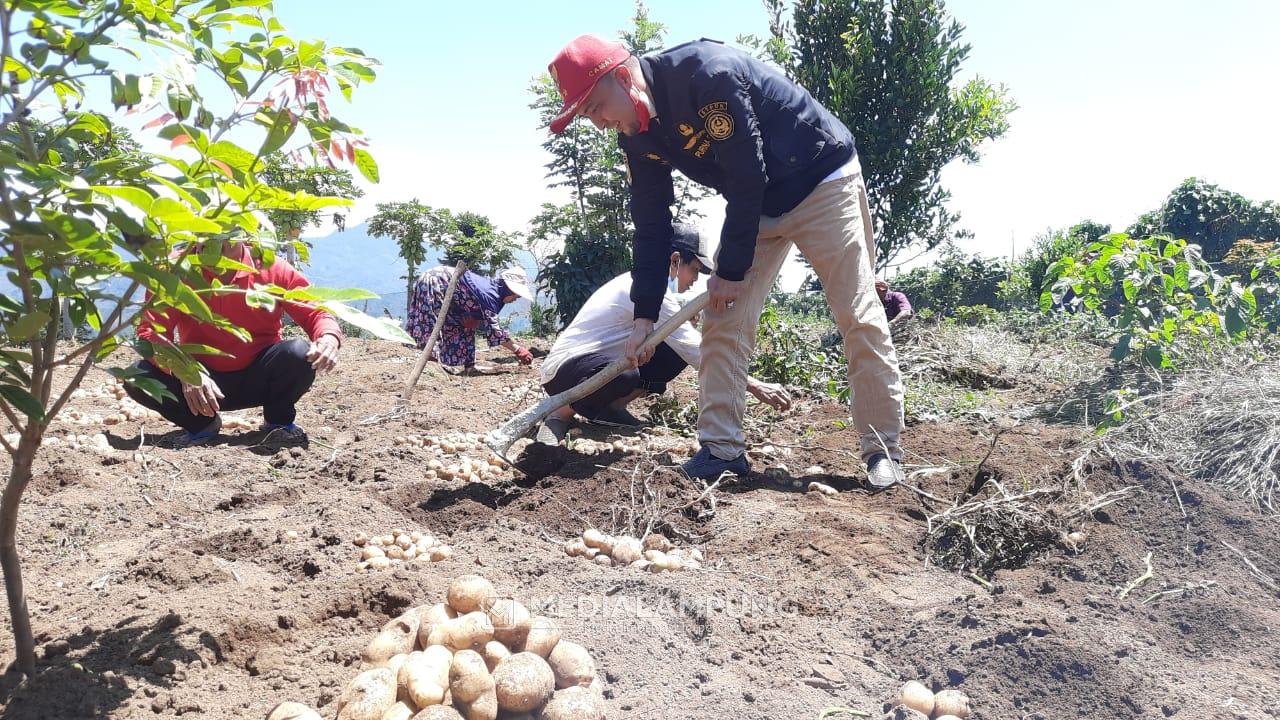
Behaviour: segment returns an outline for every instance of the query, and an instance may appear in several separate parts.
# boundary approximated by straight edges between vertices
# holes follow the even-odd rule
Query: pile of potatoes
[[[533,382],[527,382],[509,387],[504,386],[499,389],[498,393],[505,398],[513,400],[524,400],[532,393],[538,392],[542,389]],[[538,395],[533,396],[538,398]]]
[[[498,717],[531,720],[603,720],[606,708],[594,661],[586,648],[561,638],[560,628],[551,619],[532,615],[520,602],[498,596],[491,582],[477,575],[464,575],[450,582],[445,603],[416,607],[387,623],[362,653],[362,670],[337,699],[337,720],[494,720]],[[283,703],[272,710],[266,720],[319,720],[319,713],[299,703]]]
[[[142,422],[162,419],[159,414],[140,405],[127,396],[123,383],[114,378],[86,393],[90,397],[100,397],[112,402],[111,412],[100,418],[101,423],[107,425],[114,425],[129,422]],[[69,411],[68,419],[79,424],[88,424],[86,415],[77,411]],[[77,413],[80,417],[71,416],[73,412]],[[81,391],[73,391],[73,398],[75,393]]]
[[[423,475],[424,479],[456,480],[466,482],[489,482],[507,478],[508,465],[501,459],[493,456],[479,435],[467,433],[437,437],[414,434],[394,437],[394,445],[426,449],[433,457],[427,461]],[[466,456],[469,451],[487,458],[482,460]],[[456,456],[457,462],[451,462],[450,456]]]
[[[923,718],[933,718],[933,720],[966,720],[971,714],[968,696],[956,689],[945,689],[935,693],[922,683],[913,680],[904,684],[899,693],[898,700],[899,705],[920,714]]]
[[[631,536],[617,536],[607,535],[595,528],[589,528],[578,538],[574,538],[565,543],[564,550],[570,557],[582,557],[602,566],[622,566],[643,571],[656,572],[696,569],[701,568],[704,558],[703,553],[697,547],[687,551],[674,547],[666,537],[655,533],[647,536],[643,541]]]
[[[627,442],[623,440],[605,441],[597,441],[586,438],[571,440],[570,449],[581,454],[591,456],[599,454],[606,454],[612,452],[620,452],[626,454],[642,454],[646,449],[638,442]]]
[[[452,547],[436,538],[429,533],[399,529],[394,529],[388,534],[369,536],[364,533],[357,533],[352,542],[360,549],[360,561],[357,566],[357,572],[383,569],[408,562],[437,562],[451,557],[453,553]]]

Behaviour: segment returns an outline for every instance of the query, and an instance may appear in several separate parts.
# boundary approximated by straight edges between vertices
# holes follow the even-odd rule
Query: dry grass
[[[1261,512],[1280,513],[1280,361],[1253,363],[1236,358],[1225,358],[1219,365],[1185,372],[1135,403],[1129,410],[1132,419],[1103,437],[1102,446],[1116,458],[1164,462],[1189,476],[1206,481],[1251,501]]]

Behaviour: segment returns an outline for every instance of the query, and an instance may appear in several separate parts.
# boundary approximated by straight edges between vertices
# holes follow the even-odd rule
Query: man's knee
[[[277,377],[283,376],[308,386],[315,379],[315,371],[307,357],[311,344],[308,340],[297,338],[283,341],[275,346],[275,356],[273,364],[276,368]]]

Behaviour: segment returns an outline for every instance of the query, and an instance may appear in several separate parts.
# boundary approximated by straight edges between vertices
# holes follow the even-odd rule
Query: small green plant
[[[787,386],[805,388],[843,402],[849,399],[843,354],[837,350],[826,351],[821,349],[820,334],[815,326],[810,333],[802,332],[799,323],[789,321],[776,305],[770,303],[762,314],[757,333],[757,348],[752,360],[751,374],[762,380]]]
[[[696,400],[682,403],[671,394],[666,394],[659,397],[651,403],[646,413],[648,418],[653,424],[670,429],[684,436],[692,436],[695,430],[698,414],[698,406]]]
[[[1175,369],[1192,346],[1211,351],[1214,340],[1241,341],[1256,324],[1257,304],[1253,286],[1243,286],[1233,278],[1221,276],[1203,259],[1199,246],[1165,236],[1141,238],[1115,232],[1086,247],[1079,256],[1066,256],[1051,267],[1048,275],[1057,279],[1041,296],[1041,310],[1047,312],[1056,305],[1077,304],[1090,312],[1107,315],[1115,342],[1111,356],[1117,363],[1136,355],[1149,366],[1160,369]]]
[[[953,316],[956,323],[965,325],[976,326],[1000,322],[1000,313],[987,305],[980,305],[960,306],[954,309]]]

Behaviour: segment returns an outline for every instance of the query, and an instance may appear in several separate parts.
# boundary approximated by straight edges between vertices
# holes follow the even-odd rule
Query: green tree
[[[307,161],[306,155],[295,154],[291,156],[276,152],[265,157],[260,175],[263,182],[271,186],[291,191],[304,191],[313,195],[354,200],[364,196],[364,191],[355,185],[353,174],[345,168]],[[324,215],[320,210],[304,211],[272,210],[267,213],[277,232],[277,239],[287,250],[290,262],[296,262],[300,251],[302,259],[306,260],[307,245],[296,238],[308,227],[321,225]],[[344,229],[346,216],[342,209],[333,209],[330,218],[338,230]]]
[[[1169,234],[1200,246],[1206,259],[1212,262],[1222,261],[1234,244],[1242,238],[1262,242],[1274,242],[1280,240],[1280,205],[1272,201],[1258,203],[1242,196],[1196,178],[1189,178],[1174,189],[1160,208],[1144,215],[1125,232],[1130,235],[1142,237],[1158,234]]]
[[[891,287],[906,294],[916,312],[927,309],[941,315],[953,315],[957,308],[978,305],[1000,307],[999,294],[1001,282],[1010,276],[1006,263],[998,259],[966,254],[952,243],[943,245],[938,261],[927,267],[919,267],[892,280]]]
[[[353,162],[371,180],[378,172],[357,131],[334,117],[328,107],[329,82],[349,97],[354,86],[373,79],[373,61],[355,50],[288,37],[267,0],[5,0],[0,6],[0,232],[0,265],[17,290],[0,298],[0,411],[19,436],[16,442],[0,438],[12,464],[0,504],[0,554],[20,670],[30,676],[35,670],[34,649],[16,544],[17,513],[45,432],[92,366],[120,347],[120,336],[147,309],[182,312],[244,338],[247,332],[213,313],[205,299],[228,289],[204,279],[204,269],[228,270],[241,266],[221,256],[222,238],[244,238],[267,263],[273,261],[274,231],[266,217],[269,210],[314,211],[346,202],[273,187],[261,180],[262,158],[294,141],[318,157]],[[267,306],[281,299],[322,303],[342,318],[396,339],[408,339],[403,330],[355,313],[337,301],[371,297],[364,292],[258,287],[248,292],[248,301]],[[169,143],[166,154],[144,153],[117,136],[105,114],[91,109],[100,92],[114,105],[154,116],[144,127]],[[139,343],[136,349],[187,382],[198,382],[202,368],[189,354],[201,347]],[[79,343],[58,345],[57,326],[62,307],[94,333]],[[128,281],[125,300],[146,289],[144,302],[125,302],[105,291],[102,280],[115,277]],[[154,396],[164,388],[134,379],[127,369],[111,371]],[[143,50],[166,70],[147,73]],[[105,59],[122,57],[121,52],[134,57],[124,65]],[[69,382],[53,383],[58,370]]]
[[[465,210],[453,216],[453,240],[445,250],[444,259],[447,264],[455,264],[460,260],[465,261],[470,268],[482,274],[495,275],[499,270],[513,264],[518,243],[512,235],[498,231],[487,216]]]
[[[1036,237],[1031,246],[1011,267],[1009,279],[1002,284],[1000,290],[1001,299],[1010,304],[1031,308],[1038,307],[1041,296],[1049,280],[1048,269],[1064,257],[1077,254],[1085,247],[1110,233],[1110,225],[1085,220],[1064,231],[1060,230],[1050,231]]]
[[[928,250],[955,236],[959,216],[945,208],[951,194],[941,186],[941,170],[955,159],[978,162],[980,144],[1003,136],[1009,128],[1008,116],[1017,108],[1003,85],[996,86],[979,77],[957,85],[955,80],[971,49],[961,41],[964,26],[948,16],[943,0],[796,0],[792,15],[793,28],[781,23],[776,1],[765,2],[774,17],[772,42],[765,54],[782,63],[785,70],[849,127],[854,135],[872,209],[878,249],[877,269],[885,268],[907,250]]]
[[[629,195],[624,156],[613,131],[599,130],[586,121],[572,123],[562,135],[551,135],[542,145],[553,158],[547,165],[548,188],[568,188],[572,200],[564,205],[544,204],[542,211],[532,220],[528,236],[529,245],[539,259],[539,285],[555,296],[555,311],[562,324],[569,323],[593,291],[631,266],[630,244],[634,233],[628,209]],[[618,33],[625,44],[637,55],[660,50],[666,27],[651,20],[643,3],[637,3],[631,31]],[[529,89],[534,98],[530,106],[538,113],[540,127],[546,127],[564,103],[549,76],[535,77]],[[693,205],[707,193],[701,187],[676,174],[675,186],[676,204],[673,212],[678,221],[699,215]]]
[[[423,204],[416,199],[405,202],[378,203],[376,207],[376,213],[369,221],[367,231],[371,237],[390,237],[397,242],[400,257],[405,260],[407,267],[405,278],[407,283],[406,310],[419,267],[426,261],[427,247],[440,246],[451,233],[452,220],[447,211],[439,211]]]

